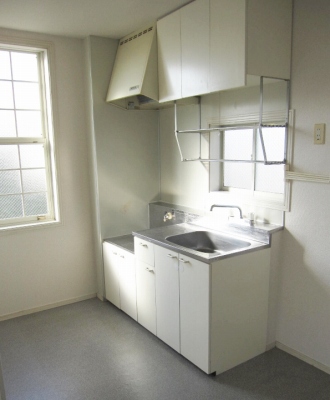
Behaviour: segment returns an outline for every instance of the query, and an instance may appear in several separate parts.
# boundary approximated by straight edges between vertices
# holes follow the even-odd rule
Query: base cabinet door
[[[180,330],[179,295],[178,255],[177,253],[155,245],[155,258],[156,280],[156,297],[157,319],[157,336],[167,344],[180,353]]]
[[[210,343],[210,265],[204,263],[186,256],[179,255],[180,294],[180,318],[181,354],[205,372],[210,374]]]
[[[104,268],[105,290],[105,296],[107,300],[108,300],[117,307],[120,308],[120,301],[119,278],[118,253],[118,247],[106,242],[103,242],[103,256]]]
[[[123,251],[119,253],[119,270],[120,292],[120,299],[121,309],[132,318],[137,321],[136,287],[135,259],[134,255],[128,252],[123,252]]]
[[[139,323],[151,332],[156,335],[156,313],[155,290],[155,271],[154,267],[138,259],[136,261],[136,278],[137,296],[137,319]]]

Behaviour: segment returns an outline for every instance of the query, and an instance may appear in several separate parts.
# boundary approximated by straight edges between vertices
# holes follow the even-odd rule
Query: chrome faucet
[[[210,209],[210,211],[214,210],[212,209],[216,207],[223,208],[235,208],[239,210],[240,215],[240,219],[243,219],[242,211],[240,207],[235,205],[223,205],[213,204]]]
[[[175,218],[175,213],[173,209],[170,213],[170,211],[165,212],[164,215],[163,221],[166,222],[168,220],[176,219]]]

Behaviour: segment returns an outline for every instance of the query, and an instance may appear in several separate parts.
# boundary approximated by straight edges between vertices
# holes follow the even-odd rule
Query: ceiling
[[[91,35],[109,37],[118,39],[162,17],[192,0],[0,0],[0,28],[6,28],[81,38]]]

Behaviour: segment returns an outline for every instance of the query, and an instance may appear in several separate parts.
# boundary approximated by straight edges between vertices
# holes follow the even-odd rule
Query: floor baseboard
[[[34,313],[66,305],[86,300],[97,297],[95,292],[91,294],[82,296],[75,298],[70,299],[42,306],[13,313],[0,316],[0,321],[2,321]]]
[[[295,357],[317,368],[330,375],[330,367],[315,360],[299,352],[277,341],[276,342],[276,347],[281,350],[282,350]]]

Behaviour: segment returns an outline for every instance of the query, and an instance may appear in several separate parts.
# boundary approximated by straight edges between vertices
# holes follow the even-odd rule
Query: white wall
[[[86,296],[94,296],[96,292],[90,194],[90,188],[86,122],[85,117],[84,69],[84,49],[82,40],[12,31],[0,29],[0,35],[22,37],[53,42],[55,47],[55,79],[59,128],[55,135],[57,151],[58,175],[60,198],[61,224],[56,226],[13,230],[5,233],[0,233],[0,317],[6,315],[82,298]]]
[[[330,368],[330,252],[330,185],[295,181],[292,186],[292,203],[291,212],[286,214],[286,227],[282,242],[281,272],[278,322],[277,327],[277,340],[287,346],[325,365]],[[330,23],[330,2],[326,0],[295,0],[294,10],[292,79],[292,106],[296,111],[296,121],[293,170],[318,174],[330,174],[330,112]],[[313,128],[315,123],[327,123],[326,145],[313,145]]]
[[[100,245],[102,239],[130,233],[134,230],[140,230],[148,228],[148,203],[157,200],[159,196],[158,128],[158,111],[125,111],[105,102],[107,92],[118,43],[116,40],[92,36],[86,40],[86,48],[89,54],[87,68],[89,72],[90,80],[89,95],[92,119],[91,128],[91,139],[94,144],[94,178],[97,191],[95,195],[97,199],[95,205],[99,220],[97,236],[98,244],[98,294],[101,298],[103,294],[103,271],[100,254]]]

